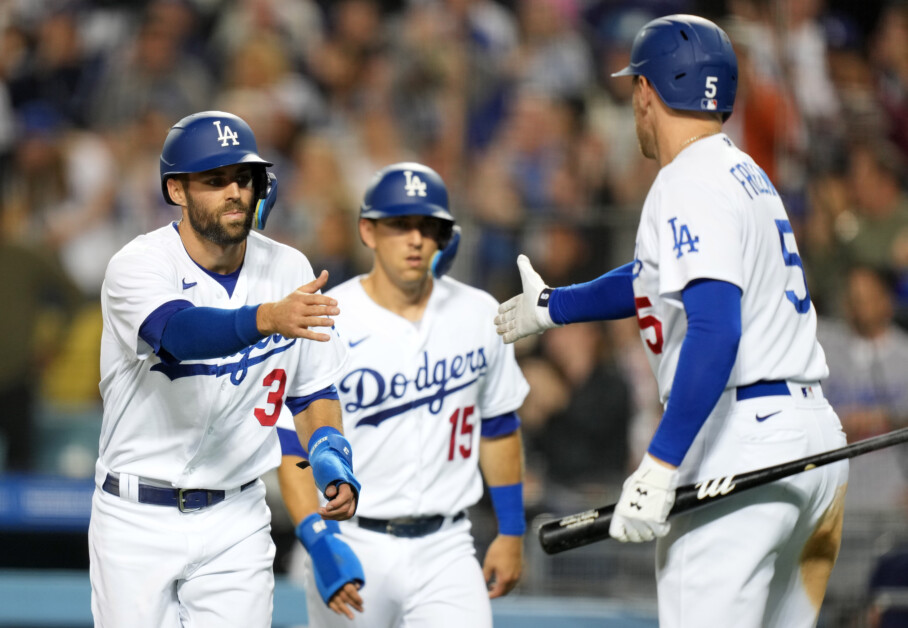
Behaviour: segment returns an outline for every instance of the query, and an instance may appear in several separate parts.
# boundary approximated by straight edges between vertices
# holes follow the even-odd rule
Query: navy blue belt
[[[192,512],[219,503],[225,499],[226,494],[224,490],[192,489],[181,489],[158,487],[139,483],[138,499],[139,503],[177,507],[182,512]],[[102,486],[103,490],[115,496],[120,497],[119,479],[108,473]],[[257,481],[253,480],[239,487],[241,491],[247,489]]]
[[[761,380],[749,385],[736,388],[736,397],[738,401],[761,397],[774,396],[790,396],[790,391],[787,382],[783,380]]]
[[[356,521],[360,527],[371,531],[389,534],[394,536],[412,538],[425,536],[439,530],[447,517],[440,515],[433,515],[424,517],[409,517],[390,519],[375,519],[364,517],[357,517]],[[465,511],[461,511],[452,517],[452,522],[457,522],[465,517]]]

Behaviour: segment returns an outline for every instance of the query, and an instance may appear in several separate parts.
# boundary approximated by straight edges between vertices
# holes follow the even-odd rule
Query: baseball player
[[[104,412],[89,533],[92,610],[96,626],[161,628],[170,626],[271,627],[274,548],[262,474],[279,465],[280,449],[275,423],[284,416],[306,441],[316,484],[327,500],[324,513],[339,518],[353,516],[359,485],[352,473],[350,445],[341,433],[341,412],[334,383],[342,373],[346,351],[332,327],[337,301],[318,293],[328,277],[324,272],[316,278],[304,254],[250,231],[253,221],[262,228],[275,199],[276,181],[258,152],[252,131],[243,120],[226,112],[206,111],[183,118],[168,132],[160,159],[163,198],[182,207],[182,219],[128,242],[109,262],[102,288],[101,390]]]
[[[494,322],[507,343],[564,323],[636,316],[643,344],[659,386],[664,414],[639,467],[625,482],[610,527],[610,535],[620,541],[642,542],[658,538],[656,568],[660,627],[666,628],[715,626],[801,628],[815,625],[840,542],[847,461],[792,477],[666,521],[678,485],[769,466],[845,445],[845,435],[818,382],[828,374],[824,353],[816,339],[816,316],[806,284],[801,260],[780,195],[760,167],[722,133],[722,123],[731,114],[736,90],[737,61],[727,35],[711,21],[688,15],[674,15],[650,21],[636,34],[629,66],[613,76],[633,76],[633,110],[641,152],[661,167],[643,206],[633,261],[585,284],[549,289],[524,255],[517,258],[524,292],[503,304]]]
[[[522,569],[522,544],[525,527],[522,488],[522,446],[517,411],[529,390],[511,348],[504,344],[488,323],[499,304],[489,295],[443,275],[452,262],[459,241],[444,182],[436,172],[418,163],[396,163],[376,173],[360,206],[360,237],[375,255],[372,270],[328,291],[344,308],[336,319],[338,331],[351,357],[338,384],[346,432],[357,453],[353,469],[366,487],[356,517],[343,523],[326,522],[316,511],[319,497],[310,479],[308,492],[294,478],[303,453],[289,424],[284,459],[279,471],[284,498],[308,554],[306,562],[307,601],[311,626],[478,628],[491,626],[490,599],[506,594],[516,585]],[[498,523],[498,534],[488,549],[482,569],[477,561],[466,509],[478,502],[484,488],[480,471],[487,482]]]

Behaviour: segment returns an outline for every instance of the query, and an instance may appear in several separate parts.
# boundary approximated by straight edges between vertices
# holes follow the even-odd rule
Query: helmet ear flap
[[[278,185],[277,178],[273,172],[266,171],[264,167],[258,169],[254,177],[254,188],[257,201],[255,208],[253,226],[258,230],[264,229],[267,219],[276,201]]]
[[[435,278],[439,278],[448,272],[453,264],[459,245],[461,234],[461,227],[458,225],[453,225],[450,237],[442,249],[436,252],[432,260],[431,267],[432,274]]]

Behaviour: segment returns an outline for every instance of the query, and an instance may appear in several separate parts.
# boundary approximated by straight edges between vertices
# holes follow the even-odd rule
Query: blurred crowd
[[[807,0],[407,0],[133,0],[6,0],[0,3],[0,320],[0,469],[41,471],[42,422],[71,413],[98,423],[99,290],[108,258],[128,240],[178,217],[160,195],[159,154],[168,128],[187,113],[219,108],[247,120],[280,182],[280,198],[264,233],[301,249],[334,285],[365,270],[366,253],[355,232],[359,201],[374,171],[395,161],[418,160],[443,174],[465,239],[452,274],[505,300],[520,289],[514,258],[525,251],[550,286],[585,281],[631,259],[637,217],[657,167],[639,154],[630,103],[631,81],[609,78],[627,64],[632,37],[647,20],[669,13],[696,13],[716,20],[731,36],[739,58],[739,96],[724,131],[765,169],[785,199],[800,246],[832,371],[826,389],[853,440],[906,425],[908,415],[908,3]],[[528,502],[533,509],[561,512],[616,496],[622,480],[637,463],[661,414],[653,381],[640,346],[635,320],[558,329],[517,346],[532,392],[521,412],[527,442]],[[860,501],[868,508],[906,507],[905,450],[866,470],[869,480],[884,472],[891,486]],[[70,460],[70,472],[90,474],[95,452]]]

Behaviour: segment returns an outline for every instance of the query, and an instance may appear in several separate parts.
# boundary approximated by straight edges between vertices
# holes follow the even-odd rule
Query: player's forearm
[[[313,477],[311,467],[301,469],[297,464],[305,459],[297,456],[285,455],[281,460],[277,473],[282,498],[294,525],[298,525],[304,518],[318,510],[319,506],[318,494]]]
[[[332,427],[343,433],[342,416],[340,402],[335,399],[316,399],[303,410],[294,416],[294,424],[301,443],[307,444],[315,431],[322,427]]]
[[[335,399],[321,398],[314,401],[305,409],[294,416],[296,430],[301,442],[305,445],[314,483],[320,494],[329,502],[317,512],[325,519],[346,520],[355,514],[361,486],[352,471],[353,453],[351,443],[343,436],[340,403]]]
[[[549,311],[553,321],[559,324],[604,320],[614,320],[635,316],[635,307],[633,287],[633,261],[606,273],[598,278],[589,282],[556,288],[552,292],[549,304]]]
[[[526,532],[526,523],[523,493],[523,451],[521,433],[517,430],[509,434],[496,437],[482,437],[480,448],[480,466],[489,488],[489,493],[496,516],[499,535],[521,537]]]
[[[523,449],[521,433],[519,429],[509,434],[495,437],[482,437],[480,441],[480,468],[487,484],[491,486],[511,485],[523,481]]]

